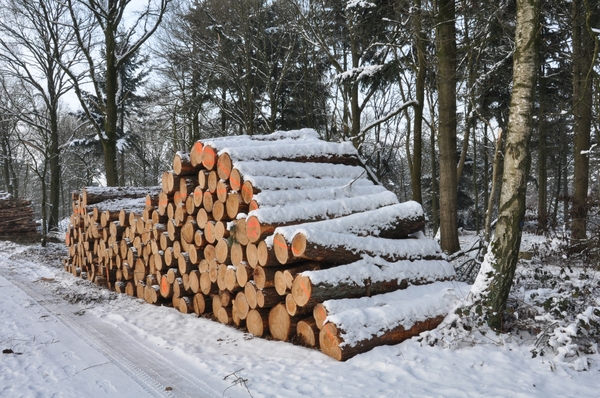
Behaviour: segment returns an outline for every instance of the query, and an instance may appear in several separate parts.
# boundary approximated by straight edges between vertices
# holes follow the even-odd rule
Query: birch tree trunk
[[[527,179],[531,158],[529,150],[529,143],[533,128],[532,119],[534,108],[534,100],[533,96],[537,70],[537,56],[540,14],[540,0],[517,0],[517,24],[516,22],[513,86],[505,150],[504,173],[500,199],[499,215],[494,237],[490,244],[487,256],[476,282],[486,284],[482,290],[482,303],[488,315],[488,325],[494,329],[500,329],[502,325],[502,315],[514,277],[521,239],[525,207]]]

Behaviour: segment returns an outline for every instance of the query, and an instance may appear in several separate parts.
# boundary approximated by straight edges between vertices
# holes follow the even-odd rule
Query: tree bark
[[[457,214],[457,158],[456,83],[456,57],[455,0],[440,0],[438,4],[437,46],[438,66],[439,141],[440,175],[439,193],[440,207],[445,210],[440,213],[440,222],[441,244],[442,250],[447,253],[453,253],[459,250]]]
[[[586,9],[585,0],[573,0],[572,5],[572,27],[573,57],[572,61],[573,77],[573,112],[575,140],[574,145],[574,165],[572,206],[570,211],[572,219],[571,230],[571,239],[574,243],[586,239],[587,213],[587,201],[589,174],[589,155],[581,152],[590,150],[590,139],[592,116],[592,100],[593,78],[592,71],[595,47],[593,38],[589,33],[586,20],[587,13],[592,11]]]
[[[502,316],[513,280],[520,246],[525,209],[526,190],[530,161],[529,143],[533,128],[532,121],[534,106],[534,91],[537,69],[537,57],[540,15],[540,0],[517,0],[517,20],[515,38],[516,47],[514,58],[513,87],[505,149],[504,172],[496,232],[489,246],[489,253],[477,279],[488,281],[482,293],[482,300],[488,316],[487,323],[494,329],[500,329],[502,325]]]

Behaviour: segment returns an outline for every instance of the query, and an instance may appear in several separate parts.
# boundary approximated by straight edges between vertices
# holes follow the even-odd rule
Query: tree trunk
[[[527,179],[530,161],[529,143],[533,128],[532,121],[534,106],[534,91],[537,69],[538,38],[540,14],[540,0],[517,0],[517,20],[515,38],[516,48],[514,56],[513,88],[510,107],[508,130],[506,139],[503,181],[496,232],[490,245],[489,253],[478,277],[479,281],[488,279],[482,294],[482,299],[488,315],[488,324],[495,329],[500,329],[502,325],[502,316],[513,280],[520,246],[525,207]]]
[[[574,146],[574,157],[573,194],[571,212],[572,221],[571,230],[571,238],[574,244],[586,238],[587,200],[589,173],[589,155],[581,152],[589,150],[590,146],[590,139],[592,115],[592,91],[593,79],[591,71],[594,51],[594,40],[589,34],[586,22],[587,10],[583,0],[573,0],[572,5],[572,24],[573,58],[572,62],[573,76],[573,112],[575,141]]]
[[[414,126],[413,149],[413,157],[411,171],[412,200],[422,204],[421,174],[422,170],[422,129],[424,102],[425,82],[426,73],[425,42],[422,30],[422,15],[421,0],[416,0],[415,4],[416,8],[416,16],[414,22],[414,26],[416,38],[417,60],[417,74],[415,91],[416,99],[418,104],[414,108]]]
[[[439,190],[440,206],[444,211],[440,213],[441,246],[443,251],[447,253],[453,253],[459,250],[457,215],[457,182],[456,93],[456,51],[455,6],[454,0],[439,0],[437,36],[438,74],[439,130],[440,182]]]
[[[544,74],[544,68],[540,68],[540,74],[538,80],[539,100],[540,106],[538,118],[538,137],[539,141],[538,158],[538,208],[537,229],[539,234],[546,234],[548,222],[547,205],[547,149],[545,116],[546,80]]]

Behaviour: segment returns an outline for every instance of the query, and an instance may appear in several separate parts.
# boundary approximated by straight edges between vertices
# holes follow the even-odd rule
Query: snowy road
[[[0,394],[4,396],[73,396],[81,394],[85,396],[99,396],[110,395],[114,397],[152,396],[203,397],[222,396],[204,382],[137,341],[131,335],[92,315],[87,315],[80,305],[72,304],[57,295],[50,286],[55,282],[52,278],[40,278],[33,283],[21,272],[25,265],[24,261],[13,260],[10,268],[0,268],[0,287],[2,291],[2,308],[0,318],[11,320],[3,323],[1,341],[5,349],[15,352],[2,358],[13,372],[0,374]],[[29,360],[33,355],[40,366],[32,366]]]

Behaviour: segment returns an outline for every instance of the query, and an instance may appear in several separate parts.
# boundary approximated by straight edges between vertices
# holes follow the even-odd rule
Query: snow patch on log
[[[421,281],[422,283],[433,282],[439,280],[452,279],[455,275],[454,269],[447,261],[441,260],[414,260],[416,261],[403,260],[395,262],[389,262],[377,257],[364,256],[366,257],[356,262],[327,269],[312,271],[303,271],[301,275],[308,277],[313,284],[324,284],[353,283],[359,286],[364,286],[368,283],[380,282],[396,280]]]
[[[436,241],[428,238],[421,232],[413,234],[413,239],[388,239],[369,236],[355,236],[353,235],[301,228],[297,231],[304,234],[307,240],[307,247],[313,242],[318,242],[321,246],[335,248],[342,247],[351,252],[356,253],[367,253],[372,257],[382,256],[386,258],[409,259],[420,259],[434,256],[439,258],[444,259],[445,255]]]
[[[275,232],[284,236],[288,242],[291,242],[295,235],[302,229],[320,230],[337,233],[345,233],[355,235],[378,235],[377,231],[385,230],[389,227],[393,227],[394,220],[405,220],[418,219],[424,217],[424,213],[420,203],[413,201],[409,201],[402,203],[394,204],[367,211],[333,219],[277,228]]]
[[[292,141],[290,142],[306,141],[321,142],[317,131],[309,128],[305,128],[303,129],[284,131],[277,131],[271,134],[265,135],[257,135],[251,136],[247,135],[220,137],[202,140],[203,145],[212,147],[219,151],[223,150],[224,148],[231,147],[264,146],[265,142],[278,141]]]
[[[383,335],[388,330],[401,326],[408,330],[417,322],[422,322],[435,317],[448,314],[459,300],[469,291],[469,285],[463,282],[450,281],[446,282],[438,282],[428,285],[410,286],[406,289],[369,297],[350,299],[328,300],[323,303],[328,313],[326,321],[334,323],[341,332],[340,336],[344,341],[339,345],[353,347],[359,342]]]
[[[363,167],[340,164],[328,163],[303,163],[287,161],[278,161],[270,160],[268,161],[237,161],[233,166],[243,175],[244,180],[248,180],[255,185],[255,178],[260,177],[278,177],[279,181],[283,178],[293,179],[294,178],[326,178],[353,179],[366,178]]]
[[[280,224],[289,223],[295,221],[317,220],[325,218],[332,218],[344,216],[353,213],[371,210],[389,205],[399,203],[395,193],[385,190],[374,194],[360,196],[326,200],[308,200],[295,203],[291,202],[285,205],[257,209],[248,213],[248,216],[256,216],[262,223],[273,224],[277,223]],[[380,190],[374,186],[374,191]]]
[[[355,187],[346,185],[342,186],[327,187],[306,189],[296,189],[273,191],[263,191],[253,196],[253,199],[262,207],[267,207],[284,206],[288,204],[293,204],[304,201],[337,200],[344,198],[349,198],[369,195],[376,193],[387,192],[386,188],[382,186],[377,186],[372,184],[359,185]]]

